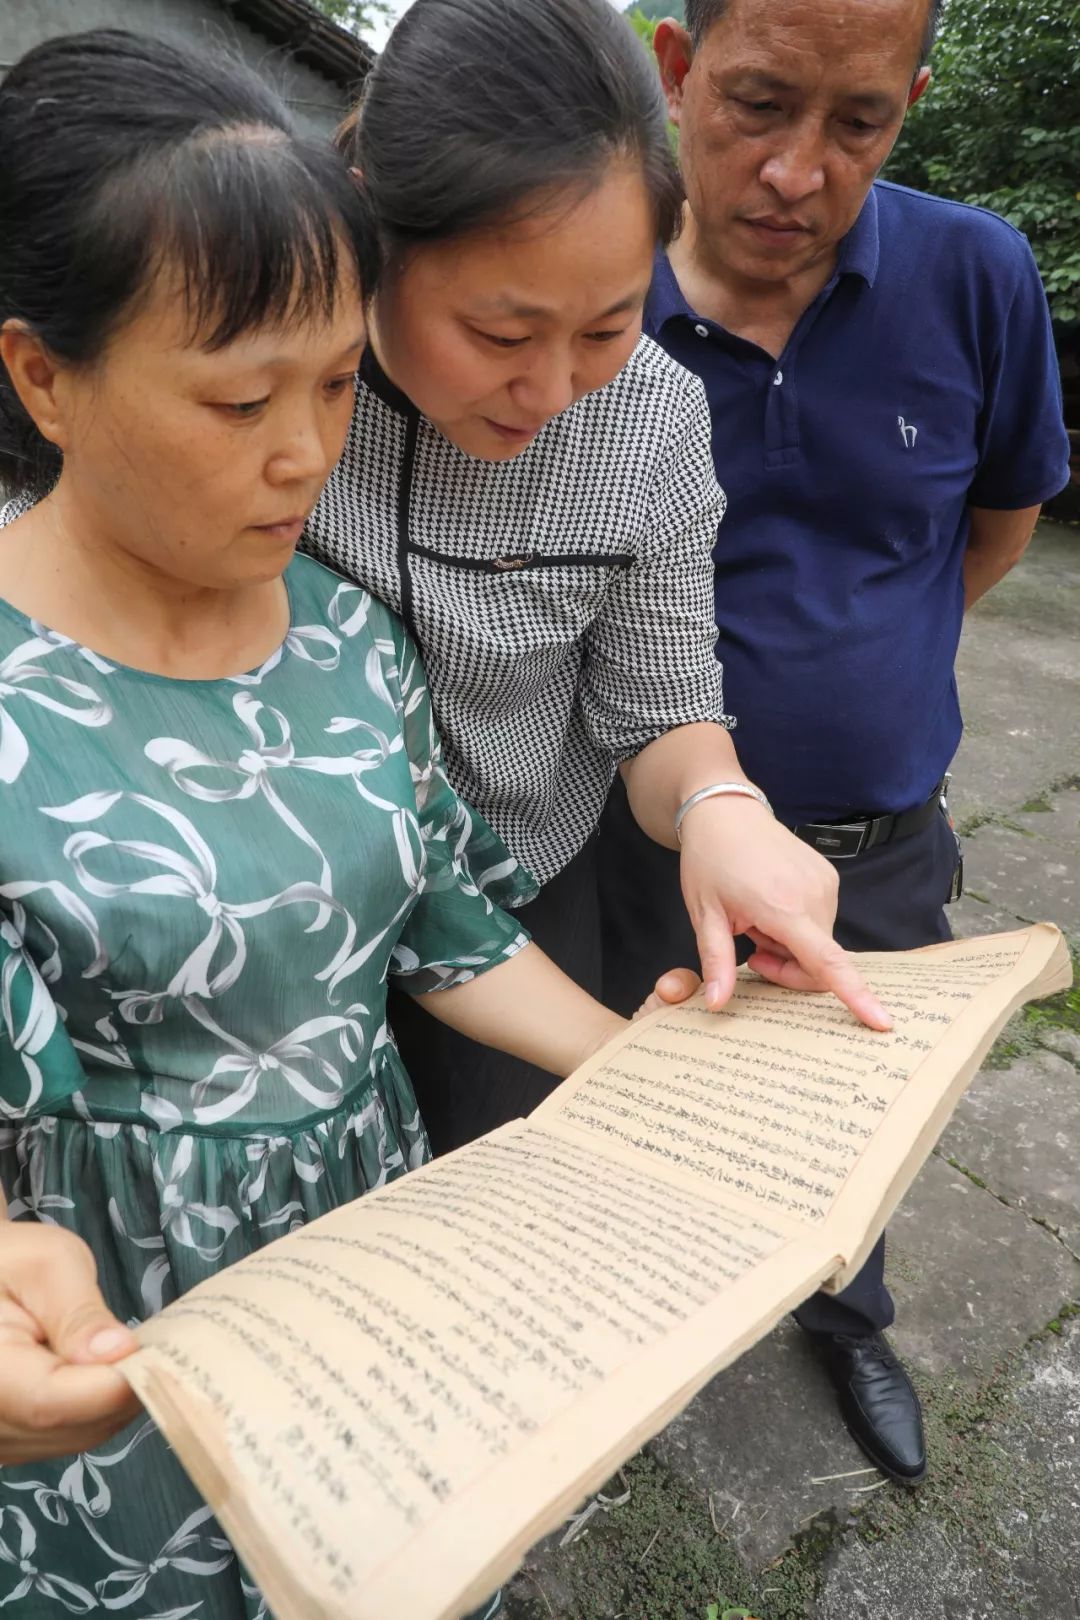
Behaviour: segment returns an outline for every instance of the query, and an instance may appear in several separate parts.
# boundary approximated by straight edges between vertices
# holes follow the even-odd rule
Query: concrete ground
[[[1080,989],[1022,1012],[1004,1034],[891,1227],[889,1269],[899,1312],[893,1339],[917,1379],[926,1415],[932,1474],[917,1493],[883,1483],[845,1433],[818,1368],[796,1330],[786,1324],[716,1380],[606,1491],[612,1507],[592,1515],[586,1533],[563,1550],[557,1537],[535,1550],[507,1595],[506,1620],[721,1620],[732,1609],[773,1620],[1080,1620]],[[1043,919],[1054,921],[1080,944],[1080,529],[1044,523],[1025,562],[970,617],[958,666],[968,731],[956,765],[951,804],[966,841],[967,896],[952,912],[957,932],[980,933]]]

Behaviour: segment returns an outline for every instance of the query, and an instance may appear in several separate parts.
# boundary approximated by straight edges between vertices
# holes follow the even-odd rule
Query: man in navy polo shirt
[[[1015,566],[1030,540],[1040,505],[1068,482],[1068,450],[1045,296],[1026,240],[997,216],[876,181],[909,107],[925,90],[938,0],[687,0],[688,27],[660,23],[655,46],[673,118],[679,126],[688,204],[684,235],[657,265],[645,330],[704,381],[712,405],[715,466],[731,502],[716,545],[716,606],[728,701],[739,722],[739,760],[785,822],[836,863],[841,882],[837,937],[849,949],[911,948],[950,937],[944,907],[957,891],[959,852],[942,807],[943,781],[962,734],[954,665],[964,611]],[[915,1484],[927,1468],[919,1402],[882,1333],[893,1319],[882,1242],[854,1284],[836,1299],[819,1294],[796,1314],[823,1352],[849,1428],[876,1464],[897,1480]],[[601,851],[606,1001],[632,1009],[666,961],[697,959],[679,895],[677,860],[640,834],[617,788],[604,819]]]

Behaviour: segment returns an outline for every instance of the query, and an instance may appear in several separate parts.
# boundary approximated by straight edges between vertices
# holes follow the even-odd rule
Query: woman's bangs
[[[158,205],[157,258],[176,276],[191,321],[192,339],[211,352],[223,348],[246,333],[263,328],[287,328],[332,318],[343,274],[362,280],[357,245],[366,232],[366,221],[353,216],[361,207],[346,171],[332,152],[318,154],[315,163],[271,132],[233,131],[191,145],[176,157]]]

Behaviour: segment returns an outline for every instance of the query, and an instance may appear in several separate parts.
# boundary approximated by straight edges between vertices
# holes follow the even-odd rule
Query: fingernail
[[[708,1004],[716,1004],[721,999],[721,987],[719,981],[713,981],[706,984],[705,989],[705,997]]]
[[[130,1336],[127,1330],[118,1327],[99,1330],[91,1339],[87,1346],[88,1354],[97,1357],[106,1357],[120,1350],[127,1350],[130,1346]]]

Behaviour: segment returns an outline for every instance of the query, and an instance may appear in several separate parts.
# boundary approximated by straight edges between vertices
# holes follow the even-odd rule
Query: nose
[[[782,144],[769,155],[760,171],[762,182],[786,204],[793,205],[823,189],[825,182],[825,149],[824,134],[817,122],[806,119],[784,129]]]
[[[268,460],[267,476],[272,483],[279,484],[310,482],[321,484],[326,480],[340,452],[340,433],[329,431],[329,425],[314,412],[297,412],[282,427],[282,432]]]
[[[532,420],[546,422],[567,409],[574,403],[576,395],[573,359],[570,351],[552,348],[544,351],[538,350],[531,356],[528,369],[512,383],[510,391],[516,407],[526,413]]]

